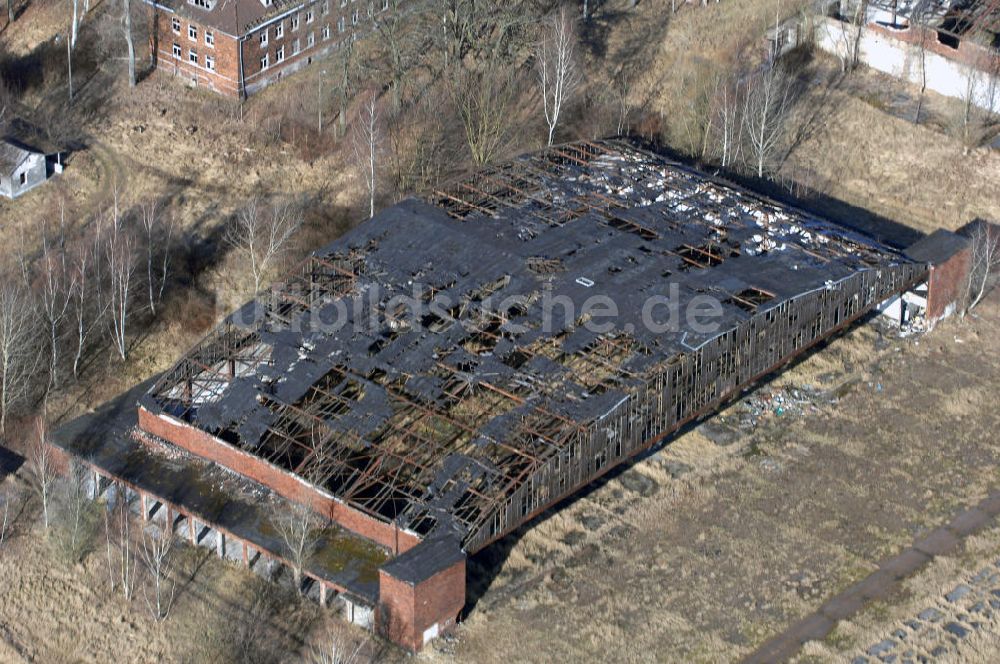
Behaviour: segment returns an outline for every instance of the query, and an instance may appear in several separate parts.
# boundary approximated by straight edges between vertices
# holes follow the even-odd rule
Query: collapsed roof
[[[606,466],[609,456],[594,460],[578,476],[543,490],[540,477],[561,472],[597,438],[619,440],[612,458],[628,456],[610,422],[638,440],[649,441],[666,429],[653,426],[651,411],[619,418],[641,395],[667,403],[664,393],[701,390],[689,403],[662,406],[672,427],[726,393],[727,382],[708,374],[739,368],[742,385],[788,353],[764,338],[764,324],[787,326],[788,348],[799,350],[915,278],[923,266],[851,232],[717,181],[622,141],[576,143],[521,157],[421,199],[409,199],[385,211],[310,257],[297,273],[230,316],[158,382],[143,403],[295,473],[361,511],[424,536],[444,529],[475,550]],[[713,330],[683,315],[664,322],[656,313],[684,311],[699,298],[719,304]],[[701,359],[701,349],[718,349],[739,330],[757,337],[759,359],[741,351]],[[790,306],[808,295],[818,308],[798,310]],[[677,373],[694,356],[697,376]]]

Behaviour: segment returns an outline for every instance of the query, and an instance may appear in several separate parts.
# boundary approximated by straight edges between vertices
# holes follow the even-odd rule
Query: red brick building
[[[340,48],[345,40],[353,39],[390,7],[390,0],[146,0],[153,14],[151,51],[157,68],[185,78],[193,85],[202,86],[231,97],[245,97]]]

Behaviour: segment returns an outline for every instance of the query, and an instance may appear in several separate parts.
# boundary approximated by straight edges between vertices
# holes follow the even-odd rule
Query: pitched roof
[[[3,138],[0,142],[0,169],[5,174],[10,174],[29,156],[33,154],[44,154],[11,138]]]

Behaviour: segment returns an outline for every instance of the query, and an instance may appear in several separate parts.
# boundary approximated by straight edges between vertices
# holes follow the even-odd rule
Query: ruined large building
[[[427,196],[405,200],[310,256],[297,271],[227,318],[171,369],[97,414],[68,425],[57,442],[96,471],[95,494],[123,485],[144,515],[248,565],[280,565],[287,553],[266,522],[265,504],[305,503],[331,522],[305,570],[321,601],[339,601],[413,651],[453,623],[465,601],[466,556],[479,551],[606,472],[740,394],[743,389],[895,296],[928,280],[929,264],[837,226],[767,200],[623,142],[607,141],[562,145],[491,168]],[[955,252],[932,252],[924,252],[945,268]],[[954,287],[941,269],[942,288]]]

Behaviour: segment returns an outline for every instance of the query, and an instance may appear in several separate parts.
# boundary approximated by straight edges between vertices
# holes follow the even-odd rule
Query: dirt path
[[[903,581],[923,568],[935,557],[953,554],[961,547],[965,538],[993,524],[1000,513],[1000,490],[992,492],[976,506],[958,513],[950,522],[933,530],[914,541],[912,545],[897,555],[882,562],[876,571],[842,592],[830,598],[817,610],[762,645],[759,649],[744,660],[744,664],[770,664],[789,660],[796,655],[806,642],[825,639],[834,629],[838,621],[849,619],[859,613],[869,602],[889,599],[902,590]]]

